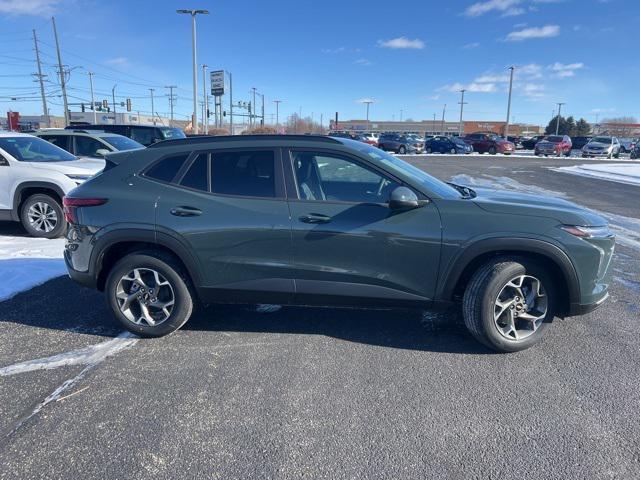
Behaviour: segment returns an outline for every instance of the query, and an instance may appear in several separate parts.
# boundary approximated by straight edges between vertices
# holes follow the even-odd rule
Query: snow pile
[[[585,164],[573,166],[553,168],[552,170],[575,175],[590,177],[622,183],[636,185],[640,185],[640,163],[633,163],[619,164]]]
[[[0,301],[6,300],[23,291],[30,289],[56,277],[66,275],[66,268],[63,260],[64,238],[51,240],[38,238],[7,236],[0,236]]]

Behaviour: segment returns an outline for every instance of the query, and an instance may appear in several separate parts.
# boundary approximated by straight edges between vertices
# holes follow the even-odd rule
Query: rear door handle
[[[310,214],[299,216],[299,220],[304,223],[317,224],[327,223],[331,221],[331,217],[325,215],[312,213]]]
[[[171,210],[170,213],[175,216],[183,217],[198,216],[202,214],[201,210],[194,207],[180,206],[181,207],[176,207]]]

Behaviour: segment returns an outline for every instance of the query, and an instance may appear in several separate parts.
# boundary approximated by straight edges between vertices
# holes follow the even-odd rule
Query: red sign
[[[19,112],[7,112],[8,126],[8,130],[11,131],[18,131],[19,129]]]

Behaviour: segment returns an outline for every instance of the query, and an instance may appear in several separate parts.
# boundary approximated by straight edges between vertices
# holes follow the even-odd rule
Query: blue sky
[[[265,94],[267,121],[275,110],[272,100],[281,98],[280,119],[301,109],[304,116],[323,114],[325,123],[339,110],[341,119],[364,118],[362,99],[373,99],[371,119],[407,118],[424,119],[440,118],[445,102],[448,120],[458,120],[459,89],[466,88],[465,119],[500,120],[506,116],[508,66],[516,65],[512,120],[546,125],[557,102],[566,102],[563,112],[592,121],[597,117],[640,116],[640,100],[636,82],[640,73],[635,46],[640,15],[639,0],[462,0],[377,2],[336,1],[144,0],[0,0],[0,111],[12,109],[27,114],[41,113],[37,85],[29,75],[36,70],[30,29],[36,29],[41,43],[52,113],[62,112],[55,75],[55,54],[50,15],[56,15],[64,63],[71,66],[70,101],[89,100],[88,70],[95,71],[96,98],[110,98],[111,88],[117,83],[116,96],[133,98],[133,110],[150,111],[149,88],[155,88],[156,110],[163,114],[169,111],[165,85],[179,85],[176,115],[185,119],[191,109],[191,52],[190,17],[174,13],[177,8],[207,8],[211,15],[198,17],[198,62],[234,73],[234,100],[249,100],[251,86]],[[10,96],[34,100],[9,101]]]

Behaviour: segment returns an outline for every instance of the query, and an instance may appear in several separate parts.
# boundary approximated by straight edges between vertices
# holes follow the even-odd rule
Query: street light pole
[[[445,124],[445,120],[446,104],[444,104],[443,109],[441,127],[441,135],[445,136],[445,130],[444,126]]]
[[[196,44],[197,46],[196,37],[196,16],[199,14],[209,14],[209,10],[184,9],[180,9],[175,11],[180,14],[189,14],[192,18],[192,57],[193,79],[193,102],[192,125],[192,130],[194,134],[198,134],[197,104],[197,61]]]
[[[505,139],[508,139],[508,133],[510,122],[511,101],[512,99],[512,91],[513,79],[515,67],[511,66],[510,68],[509,66],[510,74],[509,90],[508,97],[508,102],[507,115],[505,127],[505,131],[504,133]]]
[[[272,101],[276,104],[276,130],[278,130],[279,124],[279,104],[282,103],[282,100],[276,100]]]
[[[97,116],[94,97],[93,82],[93,78],[94,72],[89,71],[88,74],[90,82],[91,101],[93,114],[93,123],[97,125]]]
[[[206,70],[208,66],[204,63],[202,66],[203,90],[203,96],[204,108],[203,115],[204,135],[208,134],[208,129],[209,119],[208,114],[209,110],[208,97],[206,83]]]
[[[558,110],[556,126],[556,130],[555,134],[558,135],[559,131],[559,126],[561,110],[562,105],[566,104],[565,103],[559,102],[557,103],[558,107]]]
[[[459,133],[458,131],[459,136],[462,136],[463,126],[463,109],[466,102],[464,102],[464,95],[466,90],[465,89],[461,89],[460,91],[461,93],[460,110],[459,129]]]
[[[117,84],[115,84],[112,88],[112,99],[114,114],[114,124],[117,124],[116,108],[115,95],[115,90],[117,86]]]
[[[174,112],[174,100],[173,89],[178,87],[174,85],[164,87],[170,90],[169,98],[170,114],[170,126],[173,126]]]
[[[156,125],[155,113],[154,104],[154,88],[149,88],[151,99],[151,107],[152,119],[153,125]]]

